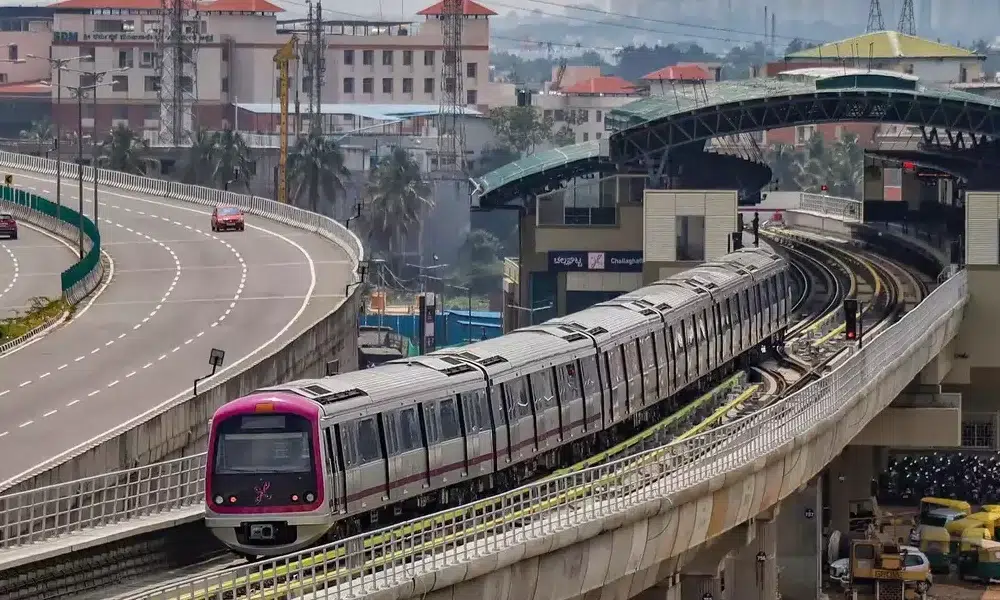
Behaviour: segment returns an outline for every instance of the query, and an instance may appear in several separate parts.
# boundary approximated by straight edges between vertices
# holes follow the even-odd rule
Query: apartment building
[[[567,127],[573,132],[577,143],[602,139],[605,135],[604,116],[610,111],[644,96],[645,90],[617,76],[602,76],[599,67],[580,67],[554,68],[552,80],[533,99],[533,103],[543,114],[544,118],[552,118],[554,131]]]
[[[52,57],[59,58],[86,57],[79,62],[79,69],[92,72],[128,69],[105,77],[98,91],[96,115],[89,102],[84,105],[83,129],[102,128],[121,123],[137,129],[155,130],[159,128],[160,106],[157,95],[160,84],[157,73],[160,0],[67,0],[53,5]],[[197,75],[190,84],[196,125],[216,129],[235,120],[234,104],[278,104],[278,77],[272,56],[295,33],[304,42],[304,22],[278,20],[284,9],[265,0],[217,0],[201,3],[185,25],[185,33],[198,41],[194,63]],[[419,12],[422,22],[346,21],[325,21],[325,70],[321,103],[436,104],[446,82],[440,80],[445,57],[441,20],[443,1]],[[463,29],[462,66],[464,101],[473,106],[480,104],[481,91],[488,83],[489,19],[495,12],[471,0],[464,0],[465,23]],[[74,71],[64,71],[61,103],[53,89],[54,118],[75,130],[78,116],[76,103],[65,88],[89,83],[92,78]],[[305,91],[312,86],[297,65],[291,65],[300,102],[309,103]]]

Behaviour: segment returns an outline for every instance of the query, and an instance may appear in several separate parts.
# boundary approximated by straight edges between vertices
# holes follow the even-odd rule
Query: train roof
[[[316,417],[319,411],[319,406],[305,397],[294,393],[278,390],[260,390],[231,401],[221,406],[213,415],[213,420],[222,420],[232,416],[251,413],[266,412],[277,410],[311,418]],[[270,407],[261,405],[271,405]]]
[[[325,416],[361,411],[374,405],[380,405],[400,399],[416,397],[422,393],[441,392],[442,398],[450,388],[473,387],[482,380],[481,374],[473,367],[451,357],[425,355],[416,357],[391,361],[373,368],[349,372],[323,378],[298,380],[267,388],[260,391],[287,391],[306,397],[322,405]]]
[[[560,326],[564,326],[586,332],[596,338],[598,343],[644,326],[654,320],[653,316],[636,310],[616,298],[610,301],[600,303],[572,314],[550,320],[545,323]],[[655,320],[660,320],[656,315]]]
[[[529,365],[542,364],[547,361],[558,362],[570,355],[594,349],[590,339],[579,330],[548,321],[542,324],[516,330],[503,336],[473,343],[464,346],[437,350],[427,356],[458,358],[476,363],[487,370],[491,376],[510,370],[517,370]]]

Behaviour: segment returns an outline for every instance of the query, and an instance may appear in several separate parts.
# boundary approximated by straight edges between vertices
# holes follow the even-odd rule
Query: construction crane
[[[552,86],[550,86],[551,91],[556,91],[560,89],[563,77],[567,68],[567,59],[563,56],[559,61],[556,74]]]
[[[289,125],[288,121],[289,111],[289,91],[290,85],[289,68],[290,62],[296,58],[298,38],[295,34],[278,50],[273,59],[279,71],[280,129],[280,145],[278,179],[278,196],[277,200],[281,203],[287,203],[287,169]]]

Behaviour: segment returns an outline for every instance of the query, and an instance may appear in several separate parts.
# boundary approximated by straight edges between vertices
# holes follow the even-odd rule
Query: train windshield
[[[265,415],[244,415],[227,419],[218,428],[215,453],[215,473],[221,475],[255,473],[308,473],[313,470],[312,441],[309,420],[296,415],[269,414]]]

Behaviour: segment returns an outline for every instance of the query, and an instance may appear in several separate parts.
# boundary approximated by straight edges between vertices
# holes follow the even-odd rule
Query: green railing
[[[94,223],[85,217],[81,220],[80,213],[66,206],[59,206],[51,201],[26,191],[3,186],[0,190],[0,200],[11,204],[16,217],[32,223],[71,239],[79,235],[81,224],[86,237],[84,257],[61,273],[61,288],[64,299],[73,305],[89,293],[100,279],[101,271],[101,253],[99,232]]]

